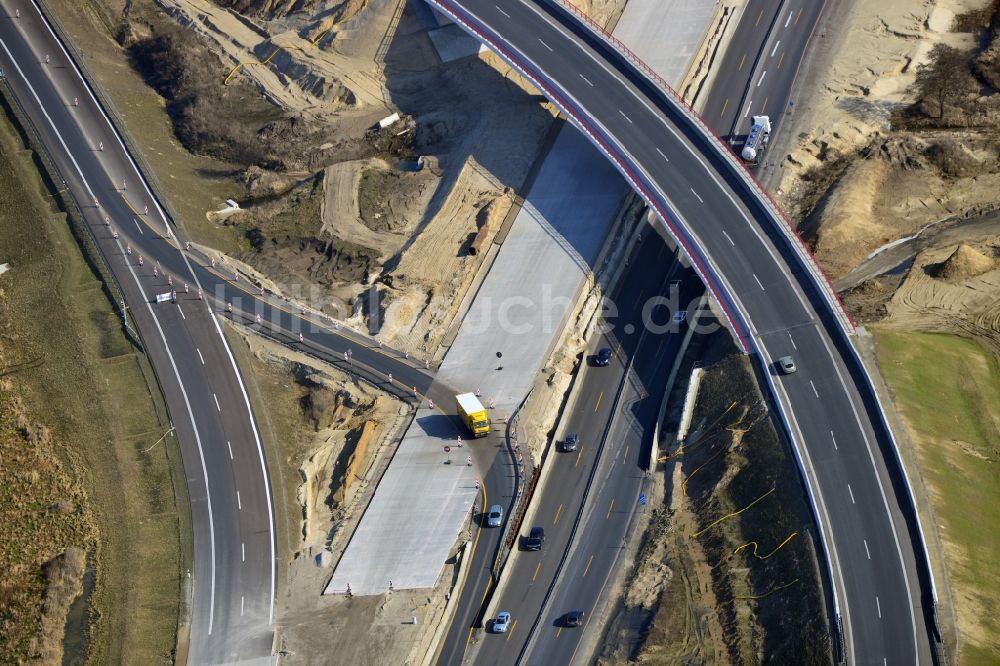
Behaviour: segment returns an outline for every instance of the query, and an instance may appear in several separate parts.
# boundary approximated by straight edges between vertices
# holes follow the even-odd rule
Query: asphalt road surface
[[[276,569],[274,518],[265,458],[246,391],[222,332],[220,318],[228,316],[266,335],[349,370],[409,401],[427,396],[449,406],[454,390],[433,382],[433,372],[415,361],[340,327],[314,313],[301,313],[273,294],[262,295],[251,285],[185,248],[176,228],[168,220],[68,55],[32,3],[0,0],[0,68],[5,86],[36,135],[63,184],[62,189],[79,208],[118,284],[164,393],[182,455],[191,504],[194,543],[188,663],[270,662]],[[176,302],[156,303],[156,295],[176,293]]]
[[[702,115],[721,137],[743,143],[751,125],[751,115],[770,115],[773,134],[777,133],[781,120],[794,110],[794,100],[790,100],[792,86],[807,45],[827,3],[802,0],[750,0],[717,68],[711,91],[703,106]]]
[[[653,87],[643,75],[564,10],[546,1],[514,0],[500,4],[485,0],[435,0],[435,4],[529,75],[592,139],[661,215],[688,253],[731,323],[736,339],[753,355],[800,458],[826,550],[843,637],[844,657],[853,663],[930,663],[932,634],[932,586],[904,476],[897,465],[892,440],[881,417],[877,400],[843,327],[842,315],[817,273],[738,169],[711,142],[703,130]],[[788,353],[798,360],[799,372],[783,377],[774,366],[775,359]]]
[[[554,451],[553,468],[533,524],[546,528],[547,541],[541,552],[523,552],[516,560],[508,582],[493,608],[512,612],[516,625],[507,635],[485,634],[475,654],[475,662],[486,664],[543,663],[575,664],[581,643],[588,629],[564,627],[565,614],[574,609],[584,609],[590,622],[611,577],[617,571],[635,510],[644,510],[638,502],[649,465],[655,423],[670,371],[679,354],[688,320],[672,325],[675,310],[691,307],[704,291],[693,272],[682,268],[660,237],[653,234],[640,246],[616,298],[619,310],[612,332],[595,342],[595,349],[608,344],[619,351],[613,363],[607,368],[587,367],[574,410],[567,421],[567,430],[581,433],[582,447],[576,454]],[[669,294],[674,289],[677,305],[650,307],[652,297]],[[655,324],[668,330],[647,330],[643,323],[644,309]],[[525,535],[532,525],[523,525]]]

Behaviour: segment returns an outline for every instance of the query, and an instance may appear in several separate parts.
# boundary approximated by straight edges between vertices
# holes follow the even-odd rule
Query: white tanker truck
[[[746,162],[754,165],[758,164],[760,157],[766,149],[768,143],[771,130],[770,118],[767,115],[752,117],[753,123],[741,153],[742,159]]]

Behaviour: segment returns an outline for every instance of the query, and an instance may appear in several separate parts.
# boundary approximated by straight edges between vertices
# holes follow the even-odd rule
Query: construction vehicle
[[[756,165],[768,145],[771,129],[770,120],[768,116],[754,116],[752,125],[746,141],[740,155],[744,161],[750,164]]]
[[[475,438],[485,437],[489,434],[490,428],[488,413],[474,393],[466,393],[456,395],[456,408],[458,414],[466,426],[472,433]]]

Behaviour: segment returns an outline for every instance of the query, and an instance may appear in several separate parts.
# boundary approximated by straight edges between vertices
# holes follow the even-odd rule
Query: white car
[[[504,611],[499,613],[493,623],[493,631],[496,633],[506,633],[510,625],[511,615],[509,612]]]

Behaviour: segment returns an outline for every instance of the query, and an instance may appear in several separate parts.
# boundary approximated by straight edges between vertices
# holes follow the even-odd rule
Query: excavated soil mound
[[[941,264],[936,276],[951,281],[959,281],[975,277],[994,269],[997,264],[996,260],[967,245],[962,244]]]

